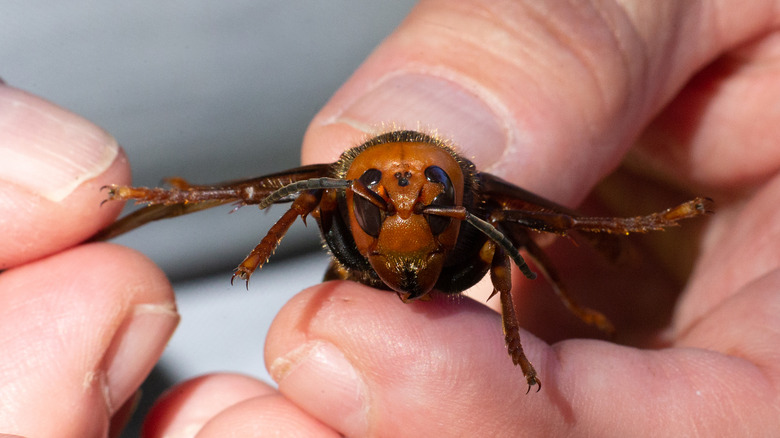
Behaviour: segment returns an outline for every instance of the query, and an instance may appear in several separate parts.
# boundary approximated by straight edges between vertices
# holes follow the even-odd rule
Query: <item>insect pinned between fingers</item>
[[[290,207],[236,269],[231,282],[237,277],[248,282],[252,274],[263,266],[297,218],[314,217],[333,258],[324,278],[351,280],[377,288],[394,290],[403,301],[425,298],[433,288],[447,294],[459,293],[471,287],[489,272],[494,288],[493,295],[500,294],[503,328],[508,352],[515,364],[520,366],[530,388],[535,385],[541,390],[541,382],[522,348],[519,324],[512,299],[510,259],[528,279],[536,277],[521,255],[519,250],[524,250],[551,284],[566,307],[580,319],[606,332],[615,330],[606,317],[597,311],[581,306],[571,297],[539,246],[532,240],[531,231],[566,235],[572,232],[624,234],[657,230],[677,225],[680,220],[701,216],[711,210],[712,200],[700,197],[658,213],[630,218],[586,217],[487,173],[477,171],[472,163],[459,155],[442,139],[415,131],[393,131],[382,134],[346,151],[336,163],[310,165],[256,178],[217,185],[193,185],[176,178],[171,189],[116,186],[108,186],[108,200],[133,200],[147,206],[119,220],[97,235],[94,239],[107,239],[126,232],[152,221],[186,214],[225,204],[256,205],[261,209],[292,200]]]

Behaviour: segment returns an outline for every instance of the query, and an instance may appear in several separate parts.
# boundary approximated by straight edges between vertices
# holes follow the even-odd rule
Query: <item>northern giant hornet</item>
[[[396,292],[403,301],[424,298],[433,288],[450,295],[469,289],[490,271],[495,294],[500,296],[506,345],[514,364],[520,366],[530,388],[542,384],[522,348],[518,322],[511,294],[510,259],[530,280],[536,277],[519,252],[524,249],[551,284],[565,306],[582,320],[607,332],[613,331],[612,325],[601,313],[578,305],[569,295],[539,246],[531,237],[531,231],[566,235],[571,232],[624,234],[657,230],[676,225],[678,221],[707,213],[713,201],[700,197],[661,212],[633,218],[587,217],[513,185],[493,175],[477,171],[472,163],[459,155],[443,140],[420,132],[403,130],[381,134],[343,153],[336,163],[310,165],[252,179],[216,185],[191,185],[180,179],[170,179],[171,189],[108,186],[108,200],[134,200],[147,206],[113,223],[94,238],[103,240],[124,233],[151,221],[187,214],[224,204],[253,205],[265,209],[276,203],[291,202],[291,206],[237,268],[233,276],[248,281],[253,272],[262,267],[297,217],[314,216],[333,258],[324,279],[345,279]]]

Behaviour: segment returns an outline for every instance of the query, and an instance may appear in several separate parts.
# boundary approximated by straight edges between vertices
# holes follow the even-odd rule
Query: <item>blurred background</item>
[[[39,95],[91,120],[114,135],[130,157],[135,185],[156,186],[167,176],[179,176],[196,183],[210,183],[260,175],[299,166],[299,145],[310,119],[378,43],[397,26],[413,5],[414,1],[349,0],[321,2],[287,1],[220,1],[116,2],[31,0],[4,2],[0,10],[0,76],[10,85]],[[141,417],[161,391],[179,381],[211,371],[237,371],[270,380],[263,365],[262,352],[266,331],[278,309],[296,292],[319,281],[327,263],[315,227],[294,226],[269,264],[254,276],[248,292],[242,283],[230,287],[231,271],[262,237],[284,210],[276,207],[266,214],[248,206],[231,215],[227,207],[146,226],[115,241],[143,251],[166,271],[176,290],[182,322],[159,364],[144,385],[143,401],[124,437],[138,437]]]

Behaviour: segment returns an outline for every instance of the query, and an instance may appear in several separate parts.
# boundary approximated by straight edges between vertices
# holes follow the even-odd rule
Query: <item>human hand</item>
[[[395,295],[344,282],[326,283],[298,294],[277,316],[266,345],[266,360],[280,392],[233,376],[212,376],[183,384],[159,403],[145,430],[150,437],[201,426],[200,436],[275,431],[283,434],[364,436],[453,435],[497,436],[578,434],[583,435],[738,435],[766,433],[778,429],[777,352],[780,225],[777,132],[778,67],[771,63],[779,41],[771,32],[778,20],[771,3],[645,2],[563,5],[547,2],[502,3],[423,1],[396,33],[383,44],[316,117],[304,142],[304,162],[329,162],[360,139],[358,132],[388,120],[415,129],[418,121],[452,139],[479,167],[562,204],[576,205],[623,160],[632,145],[634,174],[619,181],[629,190],[635,177],[664,183],[652,191],[671,197],[669,186],[715,197],[718,213],[707,219],[702,234],[631,272],[604,275],[605,269],[577,270],[564,277],[571,290],[590,305],[612,316],[627,345],[571,338],[583,327],[568,323],[552,299],[537,292],[543,282],[516,281],[516,302],[525,328],[524,347],[545,385],[541,393],[525,395],[525,379],[506,357],[498,314],[474,301],[435,299],[431,302],[402,304]],[[669,257],[698,248],[693,270],[679,297]],[[564,242],[550,249],[558,268],[591,266]],[[662,325],[647,316],[658,312],[671,318]],[[629,305],[644,301],[650,308]]]
[[[106,243],[75,246],[117,218],[121,205],[100,205],[105,196],[99,189],[106,184],[129,180],[129,165],[114,139],[87,121],[38,98],[0,84],[0,270],[0,408],[0,432],[35,437],[77,437],[102,436],[120,430],[129,413],[136,391],[159,357],[178,320],[172,290],[163,273],[145,257],[129,249]]]

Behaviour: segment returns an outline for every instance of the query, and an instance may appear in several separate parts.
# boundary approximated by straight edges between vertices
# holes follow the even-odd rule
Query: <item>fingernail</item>
[[[179,321],[179,316],[174,305],[143,304],[137,305],[129,317],[118,330],[107,353],[106,366],[106,383],[107,403],[111,412],[121,406],[134,391],[138,388],[157,361]]]
[[[323,341],[314,341],[305,344],[284,356],[275,359],[270,366],[269,372],[274,380],[278,383],[280,391],[294,402],[316,417],[333,425],[348,436],[364,436],[367,431],[367,396],[366,385],[352,365],[334,345]]]
[[[111,165],[118,153],[118,144],[110,135],[85,119],[35,96],[7,86],[0,86],[0,180],[17,186],[50,200],[58,202],[65,198],[85,181],[99,175]]]
[[[435,76],[407,73],[384,78],[372,89],[347,108],[333,122],[346,124],[368,133],[376,133],[376,126],[391,124],[400,128],[440,134],[454,142],[460,153],[469,158],[475,158],[479,166],[486,167],[498,160],[508,143],[508,127],[496,111],[482,99],[490,94],[476,85],[470,90],[452,81]]]

